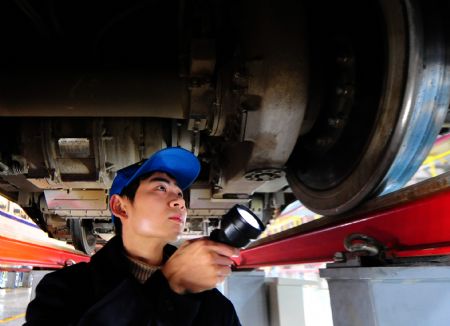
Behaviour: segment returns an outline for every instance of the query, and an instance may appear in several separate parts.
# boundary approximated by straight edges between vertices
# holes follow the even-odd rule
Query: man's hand
[[[239,255],[239,250],[224,244],[219,243],[206,239],[198,239],[200,240],[187,241],[172,255],[162,268],[162,272],[168,281],[172,290],[180,294],[188,292],[196,293],[211,289],[224,280],[231,272],[230,266],[234,263],[230,257]]]

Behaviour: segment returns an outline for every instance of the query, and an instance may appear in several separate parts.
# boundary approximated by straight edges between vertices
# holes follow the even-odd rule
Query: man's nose
[[[185,200],[182,198],[178,197],[170,201],[170,206],[174,208],[179,208],[177,209],[185,210]]]

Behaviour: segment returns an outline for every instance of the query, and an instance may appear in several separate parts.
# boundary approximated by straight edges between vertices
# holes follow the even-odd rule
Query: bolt
[[[348,61],[350,61],[348,56],[339,56],[338,58],[337,56],[336,62],[339,64],[346,64],[350,62]]]
[[[245,75],[238,72],[237,72],[233,74],[233,78],[234,90],[232,91],[238,91],[247,88],[248,81],[246,76]]]
[[[204,78],[203,79],[199,77],[192,77],[189,82],[188,88],[191,89],[200,87],[206,83],[208,83],[208,80]]]
[[[350,86],[347,86],[343,87],[337,87],[336,90],[336,94],[339,96],[347,96],[351,95],[352,91],[353,88]]]
[[[347,94],[347,90],[344,88],[338,87],[336,90],[336,94],[339,95],[345,95]]]
[[[67,259],[65,262],[65,266],[71,266],[77,263],[72,259]]]
[[[338,263],[341,262],[345,262],[346,260],[345,254],[342,252],[336,252],[333,257],[334,262]]]
[[[321,137],[316,139],[316,144],[319,146],[327,146],[333,142],[332,138],[328,137]]]
[[[335,118],[329,118],[328,121],[328,125],[332,127],[338,128],[342,127],[343,123],[343,119]]]

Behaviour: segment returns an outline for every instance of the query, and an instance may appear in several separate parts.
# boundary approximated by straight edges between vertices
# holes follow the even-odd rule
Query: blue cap
[[[124,188],[144,174],[155,172],[165,172],[174,178],[181,189],[184,190],[190,186],[195,180],[197,178],[200,171],[200,163],[194,154],[180,147],[170,147],[158,151],[145,160],[126,167],[117,171],[116,177],[113,181],[110,191],[110,196],[117,194],[121,194]]]

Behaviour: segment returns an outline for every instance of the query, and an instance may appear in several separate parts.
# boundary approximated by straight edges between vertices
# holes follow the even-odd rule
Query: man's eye
[[[178,192],[178,197],[181,198],[183,198],[183,194],[181,191],[179,194]]]
[[[164,191],[165,192],[166,191],[166,187],[162,185],[158,185],[160,186],[157,186],[157,190]]]

